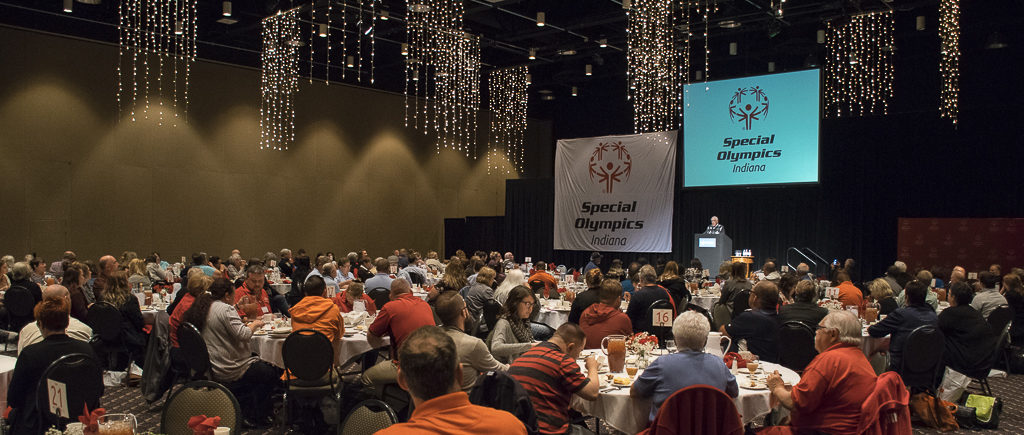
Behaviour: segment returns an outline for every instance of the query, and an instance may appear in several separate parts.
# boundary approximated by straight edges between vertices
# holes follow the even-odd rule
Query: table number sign
[[[47,384],[49,411],[53,414],[58,415],[64,418],[70,418],[68,411],[68,404],[66,392],[66,384],[58,381],[47,379]]]
[[[671,327],[673,322],[672,309],[654,309],[652,312],[653,319],[652,326],[659,327]]]

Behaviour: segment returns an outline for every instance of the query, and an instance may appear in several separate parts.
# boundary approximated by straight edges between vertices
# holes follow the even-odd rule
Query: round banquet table
[[[287,335],[263,334],[265,335],[253,335],[251,339],[251,349],[262,359],[280,368],[284,368],[283,353],[283,345]],[[354,357],[373,349],[367,339],[366,333],[362,331],[351,333],[346,329],[347,335],[341,338],[338,357],[336,362],[337,366],[344,364]],[[389,337],[383,337],[384,344],[390,344]]]
[[[273,289],[276,294],[284,295],[290,292],[291,288],[291,283],[274,283],[268,285]]]
[[[541,308],[536,321],[547,325],[555,329],[568,322],[569,309],[557,309],[553,310],[546,307]]]
[[[602,373],[602,391],[595,402],[587,401],[576,395],[572,396],[571,407],[583,414],[600,418],[615,429],[630,434],[640,432],[648,426],[648,420],[652,405],[652,399],[634,399],[629,396],[629,387],[615,389],[610,391],[605,390],[606,379]],[[744,425],[759,417],[769,413],[774,403],[769,390],[754,390],[746,389],[740,386],[738,396],[733,399]],[[762,362],[761,367],[768,373],[778,370],[786,384],[795,385],[801,379],[796,372],[777,364]],[[742,373],[736,374],[737,382],[741,385],[747,381],[747,375]]]
[[[7,356],[0,356],[0,401],[6,402],[7,398],[6,396],[8,387],[12,378],[15,365],[17,360],[15,357]]]

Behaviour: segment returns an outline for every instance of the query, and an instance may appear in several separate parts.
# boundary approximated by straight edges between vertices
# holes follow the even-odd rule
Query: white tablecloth
[[[7,398],[6,394],[7,394],[8,387],[12,378],[14,368],[17,360],[15,357],[7,356],[0,356],[0,401],[6,402]]]
[[[693,296],[691,300],[691,304],[697,305],[709,311],[710,311],[714,303],[719,298],[715,296]]]
[[[574,395],[571,401],[572,408],[586,415],[598,417],[617,430],[630,434],[636,433],[647,427],[652,404],[651,399],[634,399],[629,397],[629,387],[600,393],[597,401],[591,402]],[[750,423],[755,419],[768,413],[771,409],[771,393],[767,390],[749,390],[741,387],[734,401],[744,424]],[[799,374],[777,364],[762,362],[762,366],[767,373],[778,370],[786,383],[793,385],[799,382]],[[741,373],[736,375],[738,383],[744,383],[747,375]],[[607,379],[602,375],[602,387]]]
[[[284,368],[283,353],[283,344],[287,336],[267,335],[254,335],[251,340],[251,345],[253,352],[257,353],[261,359],[281,368]],[[350,359],[372,349],[368,342],[366,334],[362,332],[358,332],[353,335],[342,338],[337,361],[336,364],[340,365],[346,362]],[[384,344],[389,344],[390,342],[388,337],[383,337]]]
[[[268,285],[273,289],[276,294],[280,294],[284,295],[291,291],[291,283],[273,283]]]
[[[541,308],[536,321],[550,326],[555,329],[568,322],[569,309],[560,310],[553,310],[546,308]]]

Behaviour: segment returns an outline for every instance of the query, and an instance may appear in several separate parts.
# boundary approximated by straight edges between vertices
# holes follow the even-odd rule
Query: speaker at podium
[[[717,234],[698,233],[694,235],[694,257],[699,259],[706,269],[709,269],[716,273],[718,267],[722,262],[731,261],[732,247],[732,239],[723,233]]]

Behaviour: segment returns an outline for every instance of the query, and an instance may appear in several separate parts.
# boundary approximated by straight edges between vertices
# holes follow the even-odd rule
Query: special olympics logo
[[[743,130],[750,130],[752,122],[762,120],[767,117],[769,106],[769,100],[763,89],[758,86],[753,86],[748,88],[738,88],[729,103],[729,115],[731,120],[744,124]],[[747,97],[745,102],[743,97]]]
[[[589,173],[591,180],[604,185],[604,193],[612,193],[613,189],[615,183],[628,180],[632,166],[632,161],[627,149],[621,142],[599,143],[596,147],[590,158],[589,167]]]

